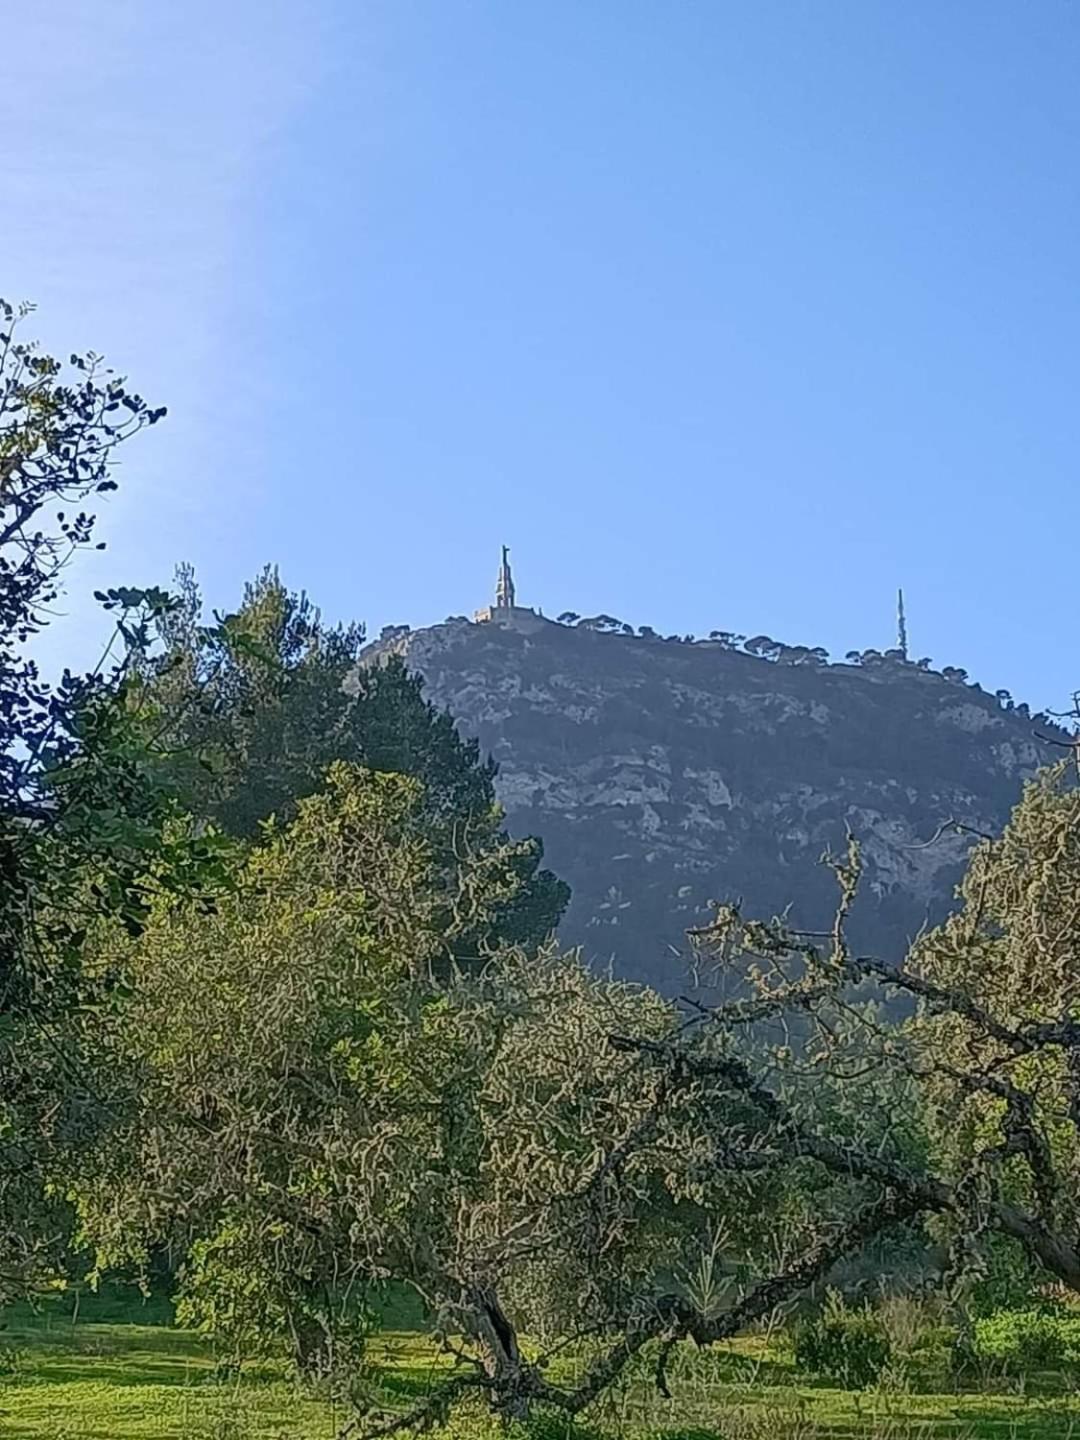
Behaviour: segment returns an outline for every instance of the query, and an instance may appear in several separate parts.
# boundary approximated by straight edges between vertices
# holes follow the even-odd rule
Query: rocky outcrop
[[[513,831],[543,836],[548,862],[574,889],[562,936],[619,973],[672,988],[680,981],[685,930],[706,918],[710,901],[742,898],[747,912],[776,914],[789,907],[804,929],[827,927],[837,893],[821,854],[844,848],[848,827],[861,842],[866,876],[851,922],[855,940],[892,954],[949,907],[971,837],[966,831],[939,829],[951,819],[974,831],[998,831],[1032,771],[1052,757],[1034,738],[1032,723],[977,688],[896,661],[873,669],[844,665],[772,663],[710,642],[686,643],[590,631],[526,616],[504,624],[455,621],[418,631],[391,634],[365,651],[365,665],[396,652],[424,676],[429,697],[447,708],[499,763],[498,791]]]

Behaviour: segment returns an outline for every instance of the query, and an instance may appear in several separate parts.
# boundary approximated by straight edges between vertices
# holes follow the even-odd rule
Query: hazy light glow
[[[191,3],[62,0],[5,14],[3,294],[38,301],[37,330],[58,349],[103,349],[170,418],[129,452],[121,492],[102,525],[111,549],[72,580],[69,617],[50,642],[51,657],[84,661],[101,625],[86,597],[93,585],[166,581],[176,560],[194,561],[213,605],[233,604],[246,577],[268,559],[336,616],[422,625],[487,601],[503,540],[512,545],[521,602],[648,623],[663,631],[739,630],[843,651],[893,642],[896,585],[904,585],[912,648],[1038,705],[1059,705],[1079,683],[1070,616],[1078,521],[1080,168],[1080,10],[1067,4],[823,3],[431,0]]]

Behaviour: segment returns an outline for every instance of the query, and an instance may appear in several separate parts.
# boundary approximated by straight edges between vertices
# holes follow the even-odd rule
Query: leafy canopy
[[[324,793],[299,801],[292,825],[272,828],[252,851],[237,884],[210,918],[164,900],[137,941],[109,932],[97,956],[100,967],[122,973],[132,996],[99,1051],[96,1075],[119,1121],[72,1182],[87,1242],[103,1264],[147,1261],[153,1244],[190,1251],[183,1289],[188,1319],[240,1345],[285,1334],[339,1341],[372,1289],[389,1278],[412,1285],[449,1327],[479,1334],[490,1321],[486,1298],[496,1277],[513,1271],[519,1305],[529,1305],[531,1260],[542,1248],[593,1321],[645,1262],[642,1228],[629,1222],[632,1198],[648,1181],[634,1170],[626,1197],[593,1178],[605,1148],[623,1142],[649,1108],[652,1092],[603,1040],[613,1022],[663,1032],[668,1013],[661,1001],[593,978],[573,959],[508,952],[473,973],[447,966],[447,956],[500,900],[502,877],[485,852],[465,859],[451,894],[434,851],[419,782],[338,764]]]
[[[152,895],[162,890],[203,896],[221,880],[220,855],[212,836],[179,836],[168,829],[174,806],[156,782],[153,728],[128,658],[170,606],[162,590],[116,589],[99,597],[113,616],[116,631],[99,665],[85,676],[65,672],[55,686],[45,681],[32,654],[33,642],[50,621],[66,569],[82,550],[97,547],[91,502],[116,487],[113,472],[118,448],[162,417],[93,354],[71,356],[67,367],[20,334],[32,307],[0,303],[0,1289],[15,1289],[38,1273],[63,1223],[43,1191],[51,1158],[58,1149],[71,1148],[96,1122],[96,1102],[84,1085],[78,1062],[78,1035],[108,996],[88,979],[82,964],[88,929],[106,921],[136,935],[149,913]]]
[[[295,815],[299,801],[319,790],[329,765],[339,760],[381,772],[409,775],[421,782],[421,806],[446,877],[452,877],[467,852],[484,853],[507,872],[504,898],[485,929],[460,935],[458,958],[477,960],[502,944],[540,945],[555,929],[568,901],[568,887],[542,867],[543,846],[537,838],[508,841],[496,801],[493,763],[482,759],[477,741],[461,738],[450,715],[425,700],[422,681],[395,658],[382,665],[357,665],[364,636],[359,625],[328,627],[305,595],[288,591],[274,570],[268,568],[246,588],[240,608],[211,629],[201,625],[201,601],[190,570],[180,572],[181,605],[161,618],[162,654],[146,666],[154,701],[165,718],[169,744],[168,776],[193,814],[209,817],[230,833],[251,839],[272,814],[286,821]]]

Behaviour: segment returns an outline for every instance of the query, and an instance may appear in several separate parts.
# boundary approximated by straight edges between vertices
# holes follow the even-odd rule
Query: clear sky
[[[426,624],[488,600],[501,541],[511,544],[521,602],[701,633],[719,627],[832,649],[892,644],[896,585],[906,588],[912,648],[1039,706],[1060,706],[1080,681],[1073,612],[1080,503],[1080,4],[1067,0],[426,0],[57,0],[5,9],[0,294],[38,301],[37,332],[60,350],[103,350],[170,419],[132,445],[102,530],[111,548],[72,579],[69,616],[51,642],[54,654],[82,661],[101,624],[85,598],[93,584],[162,582],[180,559],[194,562],[213,605],[233,605],[244,579],[269,560],[335,618]]]

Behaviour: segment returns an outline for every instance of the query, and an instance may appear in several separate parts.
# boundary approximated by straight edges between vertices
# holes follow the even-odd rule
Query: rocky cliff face
[[[770,663],[708,642],[693,644],[599,633],[518,615],[510,624],[455,622],[389,637],[367,649],[363,664],[396,652],[424,676],[429,697],[449,710],[500,764],[498,790],[513,832],[542,835],[550,864],[574,889],[562,936],[623,975],[670,987],[679,984],[686,929],[707,917],[710,900],[743,899],[747,913],[776,914],[788,906],[804,929],[827,928],[835,902],[835,882],[819,860],[826,849],[842,850],[848,826],[862,843],[866,877],[851,923],[855,941],[894,956],[925,922],[938,920],[950,904],[971,837],[952,829],[926,844],[950,818],[975,830],[998,831],[1019,796],[1024,779],[1052,756],[1034,740],[1032,723],[982,691],[906,664],[874,668]]]

